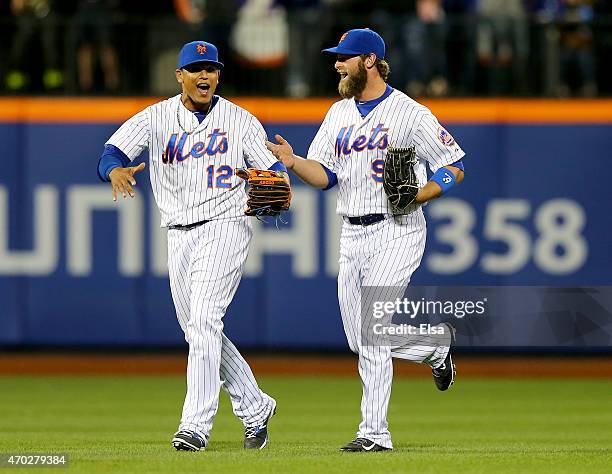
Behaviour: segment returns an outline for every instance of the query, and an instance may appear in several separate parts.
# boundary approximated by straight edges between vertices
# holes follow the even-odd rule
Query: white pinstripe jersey
[[[266,135],[262,125],[252,114],[221,97],[200,124],[195,115],[184,106],[178,95],[148,107],[125,122],[110,138],[106,143],[118,147],[132,160],[139,156],[145,149],[149,150],[149,170],[152,189],[161,214],[162,226],[185,225],[205,220],[243,216],[246,205],[245,182],[234,174],[235,168],[251,166],[263,169],[269,169],[277,160],[265,146]]]
[[[344,216],[361,216],[371,214],[390,214],[387,197],[382,186],[382,180],[386,150],[390,146],[401,148],[415,146],[418,162],[415,169],[421,187],[427,182],[426,162],[433,173],[443,166],[459,161],[465,154],[456,142],[429,110],[400,91],[395,90],[376,106],[366,117],[362,118],[353,99],[344,99],[332,105],[308,150],[307,158],[318,161],[335,173],[338,179],[338,196],[337,213]]]

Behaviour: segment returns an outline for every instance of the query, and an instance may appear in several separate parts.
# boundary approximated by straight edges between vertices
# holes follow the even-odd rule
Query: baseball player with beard
[[[171,442],[177,450],[199,451],[206,447],[218,405],[220,387],[229,392],[234,412],[245,425],[244,448],[263,449],[268,441],[268,421],[275,412],[277,402],[260,389],[248,364],[224,333],[222,319],[237,289],[247,256],[252,230],[250,218],[244,215],[247,199],[244,180],[237,176],[236,169],[250,165],[262,170],[275,170],[286,178],[286,169],[265,146],[266,135],[260,122],[250,113],[215,94],[223,65],[213,44],[201,40],[185,44],[179,55],[176,78],[182,89],[180,94],[148,107],[125,122],[108,140],[98,166],[100,179],[111,182],[115,201],[118,194],[134,196],[135,173],[144,168],[144,163],[132,168],[129,163],[148,148],[150,179],[163,226],[168,228],[168,262],[171,291],[179,322],[189,346],[187,373],[187,390],[179,428]]]
[[[344,34],[336,47],[322,51],[336,55],[335,67],[340,75],[338,90],[343,99],[332,105],[309,148],[307,159],[294,155],[291,145],[277,134],[277,144],[267,142],[268,148],[290,169],[309,185],[323,190],[338,186],[337,212],[344,220],[341,234],[338,285],[338,295],[343,325],[351,350],[358,354],[358,368],[362,383],[361,421],[355,439],[343,447],[343,451],[383,451],[393,449],[387,419],[393,371],[392,356],[430,365],[437,389],[445,391],[453,384],[455,371],[450,348],[454,330],[450,325],[434,326],[437,337],[419,333],[385,344],[373,345],[362,339],[362,297],[368,288],[396,288],[402,294],[420,263],[425,248],[426,226],[421,205],[440,196],[463,179],[463,151],[427,108],[386,84],[389,66],[385,59],[385,45],[383,39],[371,29],[353,29]],[[389,177],[389,157],[399,158],[399,172]],[[404,175],[413,177],[414,183],[403,182]],[[426,164],[434,175],[427,181]]]

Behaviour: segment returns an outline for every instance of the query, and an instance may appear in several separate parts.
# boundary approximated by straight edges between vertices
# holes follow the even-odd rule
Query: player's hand
[[[266,140],[266,147],[273,153],[275,157],[283,163],[288,169],[292,169],[295,164],[295,159],[291,145],[280,135],[276,134],[275,138],[278,143],[277,145],[272,142]]]
[[[122,194],[125,199],[129,193],[129,197],[134,197],[135,193],[132,187],[136,185],[136,181],[133,175],[145,168],[145,163],[142,163],[135,167],[127,167],[125,168],[119,167],[112,169],[109,175],[113,191],[113,200],[116,201],[118,193]]]

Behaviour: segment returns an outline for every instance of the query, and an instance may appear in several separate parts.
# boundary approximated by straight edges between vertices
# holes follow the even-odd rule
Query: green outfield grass
[[[395,447],[394,452],[354,454],[338,452],[338,448],[353,438],[359,419],[360,384],[357,378],[264,377],[261,386],[278,400],[278,412],[270,424],[270,445],[262,452],[245,452],[242,448],[242,426],[232,413],[227,396],[224,392],[209,446],[206,451],[197,453],[175,452],[169,443],[181,411],[184,381],[182,377],[0,377],[0,452],[67,452],[70,456],[69,472],[97,473],[102,472],[149,473],[232,472],[251,473],[348,472],[481,473],[549,473],[612,472],[612,380],[494,380],[462,379],[447,393],[436,392],[432,382],[425,379],[397,379],[394,384],[389,416]],[[49,470],[19,468],[5,471],[38,472]]]

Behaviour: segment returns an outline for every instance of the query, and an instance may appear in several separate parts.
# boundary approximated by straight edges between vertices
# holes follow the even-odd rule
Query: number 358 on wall
[[[464,200],[448,197],[427,206],[429,222],[443,221],[436,224],[432,237],[438,243],[452,247],[450,252],[430,252],[425,263],[430,271],[441,274],[461,273],[477,263],[485,273],[504,275],[520,271],[533,258],[534,265],[544,272],[556,275],[570,274],[581,268],[588,256],[588,243],[582,234],[586,221],[585,213],[581,205],[572,200],[562,198],[549,200],[534,208],[528,200],[518,199],[494,199],[489,202],[485,210],[482,231],[482,240],[505,243],[506,250],[485,252],[479,257],[479,242],[474,233],[477,222],[477,214],[473,207]],[[526,226],[527,221],[532,218],[536,233],[533,238]]]

